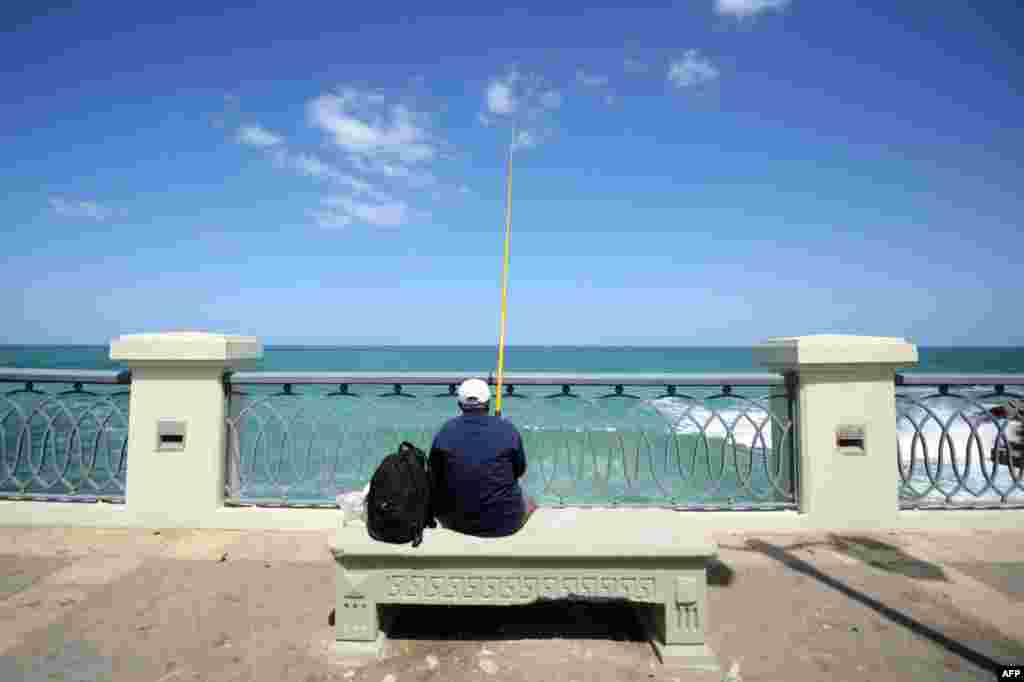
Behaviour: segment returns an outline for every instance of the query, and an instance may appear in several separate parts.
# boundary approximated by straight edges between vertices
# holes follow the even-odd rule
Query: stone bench
[[[707,625],[706,568],[708,560],[716,555],[718,548],[695,515],[662,509],[537,509],[525,528],[511,537],[488,539],[468,536],[441,528],[426,530],[420,547],[382,543],[370,539],[363,523],[341,524],[330,545],[336,561],[336,649],[341,656],[380,656],[385,636],[377,609],[378,605],[522,605],[545,599],[623,600],[646,608],[637,609],[663,662],[706,670],[718,670],[717,661],[705,638]]]

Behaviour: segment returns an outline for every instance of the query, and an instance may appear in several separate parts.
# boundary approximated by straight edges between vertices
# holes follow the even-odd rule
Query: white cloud
[[[502,117],[514,117],[518,120],[535,120],[543,118],[562,105],[562,95],[558,90],[553,88],[541,77],[535,74],[522,74],[513,69],[503,76],[495,77],[490,80],[485,90],[485,110],[478,115],[478,120],[485,126],[493,125]]]
[[[517,103],[513,91],[511,82],[499,80],[493,80],[488,86],[486,92],[486,98],[488,111],[494,114],[501,115],[508,115],[514,113],[517,107]]]
[[[391,199],[389,195],[376,189],[371,183],[358,177],[342,171],[335,166],[324,161],[315,155],[303,152],[294,153],[283,149],[276,149],[273,158],[275,164],[279,167],[295,171],[305,176],[346,186],[357,194],[361,194],[379,200]]]
[[[308,213],[316,222],[319,227],[326,228],[341,228],[346,227],[352,223],[352,218],[345,214],[332,210],[312,210]]]
[[[765,11],[783,9],[789,4],[790,0],[716,0],[715,7],[715,11],[720,15],[730,15],[739,18],[748,18]]]
[[[332,196],[323,200],[324,205],[329,206],[329,210],[320,212],[340,223],[347,218],[349,222],[357,221],[380,227],[398,227],[407,221],[410,211],[405,201],[394,201],[377,203],[373,204],[356,200],[350,197],[342,196]]]
[[[535,147],[540,144],[541,140],[538,134],[529,130],[522,130],[517,131],[516,138],[513,144],[513,149],[526,149]]]
[[[675,86],[679,88],[689,87],[712,81],[719,77],[719,70],[707,59],[701,56],[697,50],[691,49],[685,52],[682,58],[671,62],[668,73],[668,80]]]
[[[513,68],[504,75],[491,78],[484,92],[484,110],[478,114],[478,121],[487,128],[514,121],[517,131],[513,144],[513,148],[526,148],[536,146],[551,136],[551,120],[563,102],[562,93],[538,74],[522,73]]]
[[[344,87],[334,92],[321,95],[307,102],[307,116],[310,124],[324,132],[334,144],[344,152],[343,160],[352,173],[344,172],[310,154],[293,156],[292,162],[300,171],[314,177],[325,177],[347,187],[352,191],[325,197],[318,209],[309,212],[320,226],[337,228],[354,224],[366,224],[382,228],[396,228],[421,214],[412,206],[377,188],[376,181],[385,182],[394,191],[396,182],[414,190],[436,187],[438,180],[430,168],[433,163],[446,157],[446,142],[433,129],[429,115],[417,110],[409,103],[390,98],[380,92]]]
[[[305,114],[308,124],[325,135],[336,153],[306,151],[274,132],[253,124],[239,126],[236,135],[237,142],[262,148],[267,159],[279,168],[325,183],[325,193],[318,205],[305,213],[324,228],[340,228],[359,223],[385,228],[398,226],[424,215],[404,199],[397,198],[402,190],[421,190],[417,196],[429,196],[429,189],[444,187],[433,172],[432,164],[451,156],[451,149],[442,136],[437,133],[430,116],[413,106],[410,93],[395,98],[378,91],[343,87],[312,98],[306,102]]]
[[[242,125],[237,132],[236,141],[240,143],[258,147],[267,147],[279,145],[284,142],[284,138],[256,124]]]
[[[576,75],[576,81],[587,87],[593,87],[597,88],[607,86],[609,82],[609,77],[601,75],[588,74],[582,70],[577,70]]]
[[[282,155],[288,164],[303,174],[313,178],[344,181],[357,187],[369,188],[368,183],[342,173],[334,167],[311,154],[305,153],[299,153],[294,155]]]
[[[432,172],[419,168],[415,168],[383,159],[368,158],[358,155],[349,155],[349,162],[360,172],[395,179],[401,179],[416,187],[423,187],[435,184],[437,179]]]
[[[116,212],[93,201],[68,199],[63,197],[56,196],[48,198],[49,204],[52,210],[60,217],[92,220],[98,222],[103,222],[115,216]]]
[[[407,164],[413,164],[432,160],[437,152],[431,136],[421,122],[422,116],[401,103],[385,106],[386,98],[379,93],[359,91],[352,88],[343,88],[336,94],[321,95],[308,102],[307,111],[310,123],[330,135],[336,145],[349,152],[369,157],[383,157]]]

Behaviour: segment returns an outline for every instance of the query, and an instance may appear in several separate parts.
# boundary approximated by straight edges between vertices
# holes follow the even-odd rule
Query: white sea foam
[[[1006,446],[999,436],[1002,419],[998,422],[986,416],[978,406],[953,399],[937,399],[927,402],[930,412],[916,408],[909,408],[908,414],[918,426],[917,430],[907,418],[900,418],[896,426],[900,461],[905,472],[909,471],[910,486],[919,493],[927,490],[934,484],[939,490],[930,491],[923,501],[943,501],[945,496],[940,490],[949,493],[958,490],[951,498],[955,501],[975,501],[989,502],[1001,499],[998,490],[1010,490],[1015,484],[1006,465],[995,465],[990,459],[993,448],[997,445]],[[1003,433],[1005,438],[1014,439],[1017,433],[1013,425],[1005,425]],[[985,400],[980,407],[988,409],[996,404]],[[990,478],[993,489],[986,490]],[[943,429],[948,437],[943,439]]]
[[[725,439],[731,431],[736,444],[751,448],[772,448],[772,421],[765,410],[753,407],[745,409],[727,408],[713,411],[703,406],[672,399],[661,399],[650,403],[673,426],[676,433],[687,434],[705,433],[708,437]]]
[[[999,424],[985,415],[984,411],[999,403],[988,396],[979,393],[979,398],[968,401],[953,397],[924,400],[929,412],[901,401],[900,408],[920,426],[920,434],[916,436],[914,427],[907,418],[899,418],[897,426],[900,459],[914,489],[922,492],[930,487],[932,479],[944,490],[951,492],[959,485],[957,470],[965,488],[952,496],[954,501],[990,501],[999,499],[999,493],[993,490],[982,492],[988,484],[987,472],[995,488],[1009,490],[1015,484],[1005,465],[994,467],[989,457],[999,438]],[[672,399],[653,401],[653,406],[674,426],[677,433],[693,434],[703,432],[709,437],[725,438],[730,428],[737,445],[753,448],[772,448],[772,421],[765,410],[752,408],[743,410],[730,408],[714,412],[703,406]],[[917,400],[936,395],[932,387],[915,387],[899,393]],[[934,491],[925,499],[932,500],[945,499],[941,493]],[[1005,427],[1005,435],[1012,439],[1015,434],[1013,427]],[[950,456],[956,452],[956,470]],[[943,428],[949,436],[942,438]],[[967,418],[974,423],[974,431]],[[929,468],[925,462],[927,452]]]

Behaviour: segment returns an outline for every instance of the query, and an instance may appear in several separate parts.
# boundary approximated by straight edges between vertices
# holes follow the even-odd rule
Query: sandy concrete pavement
[[[272,681],[537,680],[561,681],[662,680],[991,680],[998,664],[1024,664],[1024,532],[923,534],[813,535],[717,534],[721,554],[709,572],[709,641],[723,665],[723,674],[691,673],[660,664],[630,609],[614,604],[541,604],[518,607],[406,607],[396,610],[384,659],[358,665],[334,656],[328,615],[333,605],[333,569],[324,532],[162,531],[0,528],[0,679],[4,682],[246,680]]]

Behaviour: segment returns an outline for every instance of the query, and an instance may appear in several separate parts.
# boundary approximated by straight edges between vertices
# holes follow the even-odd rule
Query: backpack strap
[[[427,459],[426,454],[415,445],[407,441],[403,441],[400,445],[398,451],[399,454],[406,454],[410,455],[425,466],[427,465]]]

